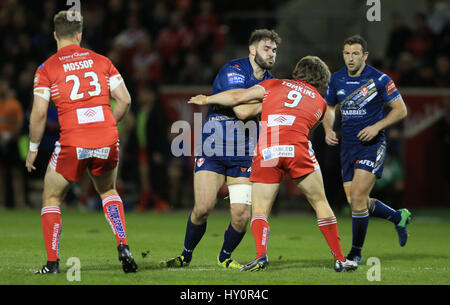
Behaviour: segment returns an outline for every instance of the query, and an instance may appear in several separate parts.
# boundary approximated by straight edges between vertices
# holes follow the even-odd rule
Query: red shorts
[[[49,162],[49,166],[54,170],[70,181],[77,181],[81,179],[86,168],[88,168],[93,175],[98,176],[113,169],[117,166],[119,158],[119,144],[118,142],[107,147],[92,149],[81,148],[72,146],[61,146],[59,142],[55,142],[55,149]]]
[[[278,145],[259,150],[257,155],[253,159],[251,170],[250,181],[262,183],[280,183],[285,173],[288,173],[290,177],[294,179],[301,177],[314,171],[320,169],[310,142],[287,145]]]

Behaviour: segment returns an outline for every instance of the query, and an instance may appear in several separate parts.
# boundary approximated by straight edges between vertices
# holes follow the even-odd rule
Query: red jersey
[[[261,133],[260,134],[260,141],[264,140],[261,136],[266,136],[270,146],[272,144],[277,135],[271,134],[278,129],[278,144],[292,144],[308,142],[308,138],[310,130],[318,121],[322,120],[326,110],[327,104],[314,87],[305,82],[291,79],[270,79],[257,84],[265,90],[265,95],[262,104],[262,108],[261,121],[267,123],[267,134]]]
[[[116,88],[123,81],[119,73],[109,59],[92,51],[76,45],[70,45],[60,49],[37,69],[34,81],[34,93],[48,101],[52,100],[57,108],[60,127],[60,142],[62,146],[73,146],[85,148],[98,148],[112,145],[118,141],[117,123],[112,113],[110,105],[110,92]]]

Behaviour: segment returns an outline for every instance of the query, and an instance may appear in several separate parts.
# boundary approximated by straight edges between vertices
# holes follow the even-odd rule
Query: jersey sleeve
[[[378,80],[379,80],[378,89],[379,89],[385,103],[391,104],[392,103],[400,99],[401,99],[401,95],[396,86],[394,82],[387,74],[383,74]]]
[[[336,92],[336,88],[334,84],[334,80],[333,76],[332,76],[328,85],[328,87],[325,98],[326,103],[331,106],[335,106],[337,103]]]
[[[34,79],[34,86],[33,91],[34,95],[35,95],[39,96],[47,101],[50,101],[51,89],[51,83],[48,77],[48,74],[46,69],[45,64],[43,64],[37,68]]]
[[[219,73],[217,79],[218,82],[217,87],[220,88],[220,91],[224,91],[234,89],[247,88],[246,84],[247,78],[246,74],[241,69],[230,65],[226,65]]]
[[[109,84],[110,92],[111,92],[119,86],[124,81],[121,75],[117,69],[108,58],[108,62],[109,68],[108,66]]]

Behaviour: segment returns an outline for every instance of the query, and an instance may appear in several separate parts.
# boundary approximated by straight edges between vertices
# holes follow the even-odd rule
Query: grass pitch
[[[214,211],[209,218],[205,235],[196,249],[190,267],[181,269],[160,269],[156,266],[160,260],[180,255],[182,249],[188,210],[162,214],[130,212],[126,214],[128,238],[131,250],[139,266],[138,273],[125,275],[117,258],[116,242],[102,212],[78,212],[62,211],[62,230],[60,248],[60,274],[47,276],[33,275],[34,271],[42,267],[46,260],[39,211],[22,211],[8,210],[0,212],[0,231],[3,237],[0,253],[0,284],[29,285],[55,284],[60,285],[124,285],[312,285],[375,285],[450,285],[450,211],[444,210],[433,214],[413,210],[413,222],[409,227],[410,238],[406,246],[400,248],[393,223],[371,217],[363,253],[364,261],[355,272],[336,273],[333,269],[332,257],[313,215],[297,214],[271,216],[268,221],[271,227],[269,241],[269,253],[270,264],[267,270],[260,272],[242,272],[222,269],[217,266],[216,258],[223,242],[223,234],[230,218],[226,211]],[[253,238],[250,229],[233,255],[234,259],[243,264],[253,259],[255,254]],[[344,255],[348,252],[351,244],[351,217],[338,216],[338,223]],[[67,275],[72,266],[67,264],[70,257],[77,257],[81,263],[80,281],[69,281]],[[380,264],[379,281],[369,279],[376,274],[372,265],[366,265],[370,257],[378,257]]]

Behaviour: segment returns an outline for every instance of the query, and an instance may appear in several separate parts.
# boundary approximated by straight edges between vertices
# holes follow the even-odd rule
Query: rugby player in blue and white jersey
[[[194,207],[188,219],[185,235],[184,248],[181,255],[161,262],[160,267],[184,267],[189,265],[194,250],[206,231],[207,219],[216,203],[217,194],[225,182],[228,187],[230,204],[231,220],[224,234],[224,240],[222,248],[217,258],[219,267],[238,269],[244,267],[231,258],[231,254],[245,235],[251,212],[251,182],[249,181],[253,152],[257,142],[258,130],[258,123],[247,120],[255,117],[261,110],[261,104],[247,104],[233,107],[226,107],[218,105],[211,105],[202,128],[202,138],[196,150],[196,154],[194,174]],[[216,77],[213,86],[212,94],[232,89],[249,88],[264,80],[274,78],[269,71],[275,63],[278,45],[282,42],[275,30],[259,29],[252,32],[249,41],[249,57],[232,60],[223,66]],[[245,120],[245,124],[239,120]]]
[[[407,110],[401,95],[391,78],[366,63],[368,56],[367,43],[359,34],[345,39],[343,47],[343,57],[345,66],[331,76],[325,100],[328,106],[323,122],[326,143],[333,146],[338,144],[339,140],[333,128],[335,117],[336,106],[339,106],[342,118],[341,166],[344,189],[352,210],[352,247],[346,258],[360,263],[362,259],[361,253],[369,221],[369,215],[386,219],[394,223],[398,234],[400,246],[405,246],[408,236],[406,226],[411,216],[410,212],[406,209],[394,210],[379,200],[369,197],[376,180],[381,177],[386,155],[386,139],[384,129],[406,118]],[[383,115],[383,108],[386,105],[391,108],[387,115]]]

